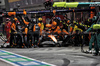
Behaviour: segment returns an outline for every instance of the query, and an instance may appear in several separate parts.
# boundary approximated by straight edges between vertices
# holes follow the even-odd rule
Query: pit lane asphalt
[[[45,47],[41,48],[0,48],[2,50],[4,50],[19,54],[25,56],[35,59],[46,62],[52,64],[56,65],[57,66],[100,66],[100,56],[92,56],[92,54],[86,54],[81,52],[80,47]],[[0,66],[3,66],[1,64],[0,62]]]
[[[10,51],[11,52],[25,56],[29,57],[30,58],[37,59],[35,60],[43,61],[48,63],[53,64],[57,66],[100,66],[100,56],[93,56],[93,54],[86,54],[81,52],[81,48],[79,47],[73,47],[69,46],[71,47],[49,47],[35,48],[0,48],[2,50]],[[0,60],[0,66],[13,66],[9,64]],[[3,43],[0,39],[0,45],[4,44]],[[5,46],[7,45],[9,44],[5,44]]]

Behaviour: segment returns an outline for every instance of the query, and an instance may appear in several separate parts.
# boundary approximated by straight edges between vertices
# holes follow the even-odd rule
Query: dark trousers
[[[15,35],[11,33],[10,36],[11,34],[10,39],[10,46],[14,45],[13,44],[14,36]]]
[[[34,45],[38,45],[39,39],[39,32],[34,32]]]
[[[75,46],[79,46],[82,42],[82,39],[80,34],[75,34],[74,43],[75,41]]]

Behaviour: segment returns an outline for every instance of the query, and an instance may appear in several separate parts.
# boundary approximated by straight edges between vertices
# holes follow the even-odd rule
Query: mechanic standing
[[[34,36],[34,41],[33,39],[34,43],[34,48],[38,47],[39,39],[40,34],[40,30],[41,24],[40,23],[36,23],[38,22],[36,21],[33,28]]]
[[[11,34],[10,39],[10,46],[14,45],[13,44],[14,36],[15,36],[14,32],[18,32],[16,30],[16,20],[14,19],[11,25],[11,32],[10,36]],[[16,43],[16,42],[15,41],[15,43]]]
[[[8,40],[7,43],[11,42],[10,41],[10,37],[11,27],[11,22],[9,18],[6,18],[5,28],[7,40]]]
[[[88,43],[93,43],[94,41],[94,48],[96,52],[94,53],[94,57],[95,56],[99,55],[100,41],[100,29],[98,29],[97,32],[98,33],[92,36],[91,37],[90,42]],[[99,12],[97,14],[93,19],[93,22],[97,22],[96,23],[96,24],[100,24],[100,9],[99,7]],[[88,32],[92,30],[92,28],[90,28],[85,32]],[[95,23],[93,23],[91,27],[93,27],[93,26]],[[95,39],[96,39],[96,40],[95,41]]]
[[[44,25],[42,21],[42,20],[41,16],[39,19],[38,17],[38,20],[41,25],[40,29],[43,30],[44,29]]]
[[[2,25],[2,32],[5,36],[5,29],[4,31],[5,26],[5,22],[3,22]]]

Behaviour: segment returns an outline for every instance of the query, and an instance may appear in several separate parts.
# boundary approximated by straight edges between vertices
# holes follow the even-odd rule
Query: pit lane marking
[[[51,64],[41,61],[34,59],[24,56],[14,53],[8,51],[2,50],[0,48],[0,60],[1,60],[15,66],[57,66],[52,64]]]

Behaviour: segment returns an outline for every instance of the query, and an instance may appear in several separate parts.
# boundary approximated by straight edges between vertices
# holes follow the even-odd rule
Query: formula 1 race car
[[[39,46],[47,45],[60,46],[61,46],[61,45],[58,40],[57,38],[57,34],[50,33],[50,30],[45,30],[44,32],[43,30],[41,37],[40,36]],[[46,42],[46,43],[45,44],[45,42]]]

